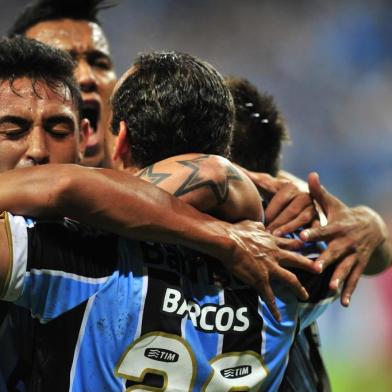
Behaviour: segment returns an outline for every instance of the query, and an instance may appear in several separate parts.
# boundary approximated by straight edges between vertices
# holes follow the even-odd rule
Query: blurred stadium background
[[[209,61],[223,73],[246,77],[258,86],[274,95],[288,122],[293,143],[284,148],[283,167],[304,179],[310,170],[317,170],[326,186],[350,205],[367,204],[381,212],[392,229],[392,2],[385,0],[345,0],[272,1],[254,0],[119,0],[119,6],[101,13],[101,19],[110,41],[118,75],[124,71],[138,52],[153,49],[173,49],[189,52]],[[332,380],[334,390],[340,392],[362,391],[383,392],[392,391],[392,271],[380,277],[362,280],[349,309],[344,309],[336,303],[323,317],[320,324],[324,354]],[[0,0],[0,33],[5,33],[18,12],[29,1],[23,0]]]

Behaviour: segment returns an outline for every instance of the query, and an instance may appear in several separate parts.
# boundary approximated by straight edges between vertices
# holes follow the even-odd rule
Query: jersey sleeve
[[[117,255],[117,240],[115,236],[94,231],[70,221],[52,222],[40,222],[30,225],[21,217],[15,217],[8,214],[12,251],[12,272],[4,299],[29,309],[34,317],[38,318],[42,322],[46,322],[74,308],[101,290],[111,277],[116,267]]]
[[[5,220],[5,225],[7,237],[10,256],[10,263],[8,275],[1,295],[1,299],[7,301],[12,302],[19,298],[22,292],[27,263],[27,228],[26,221],[21,216],[14,216],[6,212],[2,212],[0,219]]]

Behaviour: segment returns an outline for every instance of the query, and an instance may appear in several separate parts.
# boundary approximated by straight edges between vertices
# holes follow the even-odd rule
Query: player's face
[[[67,19],[60,20],[48,21],[39,23],[28,30],[26,36],[40,41],[46,44],[68,51],[77,62],[76,77],[81,89],[84,106],[84,112],[83,116],[89,119],[92,126],[92,131],[88,139],[84,159],[82,163],[88,166],[99,166],[104,160],[104,137],[109,124],[110,110],[109,99],[117,78],[114,72],[107,40],[101,28],[96,24],[91,22]]]
[[[76,163],[83,148],[83,140],[80,140],[79,133],[78,116],[73,102],[70,97],[69,91],[65,89],[54,92],[43,82],[36,82],[33,89],[32,81],[27,78],[15,79],[11,87],[8,80],[0,82],[0,173],[12,169],[50,163]]]

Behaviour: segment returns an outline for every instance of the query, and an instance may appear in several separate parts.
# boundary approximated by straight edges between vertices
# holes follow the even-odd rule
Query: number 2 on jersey
[[[196,375],[196,361],[192,350],[188,343],[179,336],[160,332],[151,332],[137,339],[122,356],[116,369],[116,375],[139,383],[127,389],[127,391],[193,391]],[[213,370],[201,389],[204,392],[257,391],[268,373],[259,355],[252,351],[246,351],[221,354],[209,361]],[[163,387],[158,389],[150,386],[142,385],[145,375],[152,373],[163,377]]]

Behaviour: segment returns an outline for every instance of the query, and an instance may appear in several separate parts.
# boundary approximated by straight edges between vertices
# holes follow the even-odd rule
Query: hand
[[[285,239],[276,237],[264,231],[264,227],[261,223],[250,221],[244,221],[233,225],[228,225],[228,233],[231,244],[225,252],[217,256],[224,264],[230,270],[241,280],[256,290],[263,299],[273,315],[275,319],[280,320],[280,315],[276,305],[274,295],[270,283],[271,280],[277,280],[286,285],[295,292],[297,296],[303,300],[308,299],[308,293],[294,274],[282,267],[295,267],[314,272],[320,273],[320,268],[309,259],[299,254],[288,251],[301,248],[304,244],[299,240]]]
[[[342,306],[348,306],[360,276],[367,266],[375,249],[385,240],[385,235],[380,227],[380,217],[373,211],[366,207],[361,207],[350,208],[320,185],[318,173],[310,173],[308,179],[310,194],[320,205],[327,217],[328,225],[301,231],[301,238],[305,241],[328,241],[328,247],[319,257],[318,261],[324,268],[333,263],[338,263],[330,282],[330,288],[335,291],[342,286],[341,301]]]
[[[313,225],[318,222],[318,215],[309,192],[302,192],[294,183],[286,183],[280,187],[277,193],[271,199],[265,211],[267,230],[277,236],[281,236],[285,234],[290,233],[304,226]]]
[[[273,196],[270,201],[265,211],[266,226],[267,230],[278,236],[290,233],[302,227],[313,224],[317,222],[318,215],[309,192],[305,190],[302,181],[292,176],[287,175],[283,178],[275,178],[265,173],[256,173],[247,171],[246,173],[255,184],[265,192]]]

